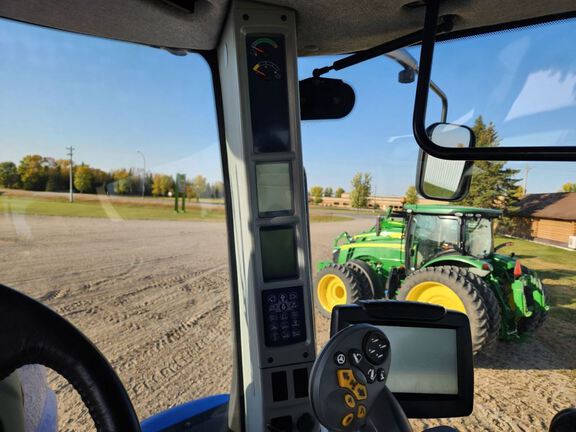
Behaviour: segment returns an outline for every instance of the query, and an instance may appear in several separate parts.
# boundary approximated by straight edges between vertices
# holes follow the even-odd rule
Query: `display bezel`
[[[452,329],[456,330],[458,377],[458,394],[393,393],[403,409],[408,418],[438,418],[468,416],[473,410],[474,373],[473,366],[472,345],[468,318],[463,314],[455,311],[447,310],[440,306],[413,302],[385,301],[366,301],[356,305],[344,305],[335,307],[332,312],[331,331],[331,336],[350,325],[365,323],[377,326],[392,326],[434,328]]]

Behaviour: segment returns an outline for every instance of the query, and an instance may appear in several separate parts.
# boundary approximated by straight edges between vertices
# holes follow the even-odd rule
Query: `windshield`
[[[179,58],[162,50],[46,29],[7,21],[0,21],[0,37],[4,59],[0,68],[0,260],[1,282],[42,301],[77,326],[106,356],[122,380],[140,419],[200,397],[228,392],[232,381],[228,273],[223,187],[210,68],[199,54]],[[57,395],[59,431],[89,432],[95,428],[79,396],[66,381],[49,370],[47,381]]]
[[[493,246],[492,225],[491,219],[483,218],[466,218],[464,224],[464,237],[465,249],[469,255],[481,258],[488,256],[492,251]]]
[[[438,255],[446,252],[456,252],[459,247],[459,241],[460,223],[459,219],[455,217],[417,214],[413,217],[411,222],[412,236],[411,252],[415,259],[416,269]]]
[[[233,355],[228,254],[225,209],[231,199],[225,195],[219,143],[211,70],[201,55],[174,56],[163,50],[0,20],[0,230],[0,282],[41,301],[78,327],[102,351],[120,377],[140,419],[205,396],[231,392]],[[418,150],[411,129],[415,84],[405,76],[398,82],[402,66],[383,56],[329,75],[350,83],[356,92],[356,106],[348,116],[338,121],[303,122],[301,132],[309,205],[311,264],[289,254],[272,266],[272,272],[290,276],[295,265],[311,265],[313,298],[317,300],[322,276],[336,268],[347,284],[346,301],[365,299],[398,299],[414,276],[449,273],[449,280],[423,279],[432,283],[432,296],[415,300],[430,301],[438,287],[458,280],[467,292],[482,281],[450,263],[423,269],[434,257],[460,255],[461,226],[458,217],[413,213],[409,230],[405,218],[391,223],[385,218],[389,208],[402,215],[406,204],[437,207],[445,203],[423,199],[414,188]],[[477,356],[475,375],[476,410],[471,417],[442,421],[463,430],[542,430],[557,410],[576,401],[574,325],[576,321],[576,268],[573,251],[565,249],[576,232],[571,193],[576,192],[573,164],[482,162],[475,164],[470,195],[456,205],[500,209],[507,217],[497,226],[497,244],[514,235],[514,246],[503,249],[540,275],[551,309],[528,322],[507,305],[513,294],[505,290],[509,268],[501,266],[502,280],[492,274],[483,281],[504,300],[489,310],[502,312],[502,331],[491,321],[493,347]],[[498,145],[499,138],[522,137],[501,121],[501,113],[471,107],[461,85],[452,87],[463,73],[483,78],[484,59],[471,60],[473,39],[467,39],[443,56],[464,63],[448,66],[437,80],[449,97],[448,121],[471,124],[479,145]],[[83,403],[70,384],[48,369],[47,384],[57,397],[59,430],[81,432],[96,430]],[[258,179],[266,178],[274,187],[252,191],[269,201],[261,212],[277,218],[277,210],[295,203],[280,193],[290,179],[286,165],[259,166]],[[464,239],[469,253],[480,258],[493,249],[489,219],[467,220]],[[295,237],[272,230],[260,249],[271,256],[290,249]],[[318,301],[314,307],[318,350],[329,339],[330,315]],[[297,59],[300,80],[340,57],[310,57]],[[281,311],[276,338],[289,330],[297,332],[298,321]],[[236,251],[250,251],[252,238],[236,238]],[[413,420],[415,430],[437,425],[437,421]],[[541,331],[515,344],[521,332],[539,327]],[[427,119],[440,121],[441,105]],[[491,93],[489,107],[498,107],[498,96]],[[504,34],[515,53],[514,34]],[[574,77],[566,73],[560,81],[570,84]],[[470,86],[471,91],[485,93],[482,86]],[[294,393],[293,381],[288,381],[286,392]],[[279,216],[291,224],[297,216]],[[418,59],[417,45],[408,49]],[[233,181],[245,180],[235,173]]]

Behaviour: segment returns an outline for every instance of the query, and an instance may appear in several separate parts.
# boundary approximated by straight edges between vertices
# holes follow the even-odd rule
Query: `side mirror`
[[[341,80],[317,77],[312,77],[299,82],[301,120],[308,120],[339,119],[348,115],[353,109],[355,102],[355,95],[354,91],[350,85]]]
[[[433,157],[420,150],[419,155],[416,184],[417,191],[424,198],[447,201],[458,201],[464,198],[468,193],[471,181],[473,161],[446,160]],[[429,139],[438,145],[455,148],[475,147],[475,139],[473,131],[466,126],[446,123],[435,123],[427,129]]]

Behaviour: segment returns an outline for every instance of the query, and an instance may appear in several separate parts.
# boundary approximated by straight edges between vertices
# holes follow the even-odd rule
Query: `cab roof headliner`
[[[194,3],[194,13],[174,6],[169,0],[1,0],[0,5],[0,16],[24,22],[86,34],[153,46],[195,50],[210,50],[216,47],[230,2],[229,0],[177,0],[190,4]],[[424,8],[417,6],[421,1],[405,0],[268,0],[261,3],[283,6],[296,11],[300,55],[338,54],[363,50],[420,29],[423,22]],[[454,31],[475,29],[503,23],[574,11],[576,7],[573,0],[523,0],[520,8],[518,0],[442,0],[440,13],[456,15]]]

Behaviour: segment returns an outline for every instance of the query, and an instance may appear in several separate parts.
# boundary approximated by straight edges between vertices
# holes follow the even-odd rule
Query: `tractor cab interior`
[[[0,288],[0,402],[22,398],[15,370],[31,364],[45,365],[64,377],[77,390],[98,431],[174,432],[179,431],[367,431],[458,430],[444,424],[444,419],[469,416],[474,410],[474,360],[480,333],[465,301],[450,309],[416,298],[376,299],[374,286],[369,300],[342,306],[338,299],[346,296],[335,278],[325,291],[334,297],[328,342],[320,347],[322,329],[315,322],[316,289],[313,283],[310,200],[303,156],[303,136],[310,132],[301,120],[333,120],[370,110],[337,71],[376,65],[366,61],[388,54],[402,83],[415,83],[412,131],[419,148],[416,186],[421,197],[454,201],[467,195],[474,171],[472,161],[576,161],[575,127],[541,146],[532,138],[525,143],[486,147],[468,126],[478,111],[448,122],[468,108],[460,103],[450,106],[450,93],[440,84],[445,68],[433,69],[434,47],[445,56],[451,42],[496,31],[575,19],[574,1],[525,2],[482,0],[459,2],[446,0],[369,2],[323,1],[148,0],[39,2],[24,0],[1,1],[0,16],[6,20],[124,42],[167,55],[203,57],[212,86],[215,122],[218,151],[194,163],[207,166],[217,161],[222,174],[221,196],[225,196],[225,236],[210,235],[188,245],[199,253],[219,243],[228,264],[199,259],[207,272],[185,279],[168,273],[186,264],[174,264],[174,249],[165,252],[162,263],[151,266],[148,255],[133,262],[144,274],[138,280],[126,270],[81,286],[86,299],[75,298],[56,312],[44,304],[65,295],[71,288],[56,288],[48,294],[21,289],[37,270],[15,260]],[[440,255],[454,252],[482,259],[493,253],[492,218],[456,212],[452,214],[413,214],[407,226],[390,227],[391,243],[377,246],[394,252],[394,271],[414,271]],[[92,343],[89,325],[81,331],[73,324],[75,307],[98,315],[100,298],[113,307],[142,302],[143,314],[126,329],[119,323],[130,315],[112,314],[105,344]],[[146,399],[145,418],[139,418],[134,400],[156,387],[166,392],[188,376],[205,377],[213,373],[185,404]],[[154,353],[175,341],[181,344],[176,357],[147,383],[124,379],[122,374],[140,360],[147,364],[158,360]],[[98,203],[111,221],[130,218],[135,205],[128,199],[126,214],[109,204],[126,191],[128,179],[119,174],[99,196]],[[127,241],[144,254],[158,245],[170,228],[161,221]],[[174,329],[160,336],[157,342],[138,344],[136,334],[156,321],[172,319],[179,314],[189,314]],[[189,185],[178,175],[175,185],[162,189],[161,178],[151,180],[156,199],[176,193],[175,217],[186,212],[177,199]],[[127,231],[108,224],[100,233],[98,219],[90,219],[93,246],[127,236]],[[25,432],[14,406],[0,403],[0,431]],[[546,420],[553,432],[574,430],[576,412],[555,407],[556,417]],[[206,339],[187,340],[185,335],[206,316],[220,311],[227,326],[210,325],[201,329]],[[176,248],[213,228],[208,224],[198,228],[183,225],[171,240]],[[112,144],[101,144],[103,154],[124,146],[114,135],[125,129],[131,115],[124,111],[108,137]],[[522,318],[547,308],[541,284],[528,304]],[[37,255],[57,255],[63,251],[45,247],[52,231],[48,231],[40,249],[16,257],[23,263]],[[348,165],[362,130],[351,130],[349,148],[335,149]],[[115,267],[106,260],[117,252],[103,247],[91,265],[94,269]],[[131,361],[115,351],[111,360],[105,354],[122,341],[137,353]],[[156,107],[174,119],[177,128],[190,120],[166,104]],[[518,302],[526,300],[521,282],[526,270],[510,281]],[[317,56],[308,76],[299,76],[299,59]],[[124,294],[105,294],[106,285],[125,282],[132,287]],[[218,299],[214,290],[229,282],[225,306],[209,306]],[[499,337],[500,321],[490,321],[482,341]],[[146,279],[165,271],[166,291]],[[362,242],[354,239],[339,249],[339,259]],[[167,96],[181,99],[187,83],[170,89]],[[29,223],[48,224],[44,206]],[[208,122],[199,110],[194,124],[199,134]],[[141,85],[140,69],[126,70],[135,86]],[[197,359],[187,349],[194,344],[210,354]],[[400,252],[409,243],[412,262],[407,267]],[[476,278],[485,275],[482,262],[470,264]],[[152,138],[135,128],[130,133],[143,143]],[[204,197],[197,182],[190,185],[198,203]],[[73,230],[81,222],[60,223],[58,230]],[[441,419],[417,427],[408,419]],[[165,143],[177,136],[170,131],[155,138]],[[223,381],[229,389],[226,395],[213,395]],[[458,267],[450,263],[453,278],[464,278]],[[133,188],[146,194],[145,176]],[[229,344],[229,351],[212,350],[208,345]],[[126,144],[126,152],[141,153],[147,173],[145,154]],[[85,187],[70,180],[70,194]],[[153,301],[138,297],[150,287]],[[210,201],[201,211],[208,214],[216,204]],[[226,273],[208,285],[202,279]],[[60,272],[74,274],[74,267],[62,266]],[[65,82],[75,73],[73,69],[60,76]],[[148,65],[155,69],[162,60],[155,57]],[[41,93],[56,93],[38,82]],[[12,94],[15,110],[19,104],[19,94]],[[141,123],[156,124],[152,114]],[[156,146],[147,156],[163,154]],[[110,109],[124,100],[110,99]],[[175,305],[151,311],[173,300]],[[479,65],[461,64],[463,71]],[[187,367],[172,374],[180,362]],[[94,130],[107,128],[93,121]],[[394,165],[394,152],[385,157]],[[219,197],[214,186],[210,200]],[[373,271],[359,263],[366,275]],[[385,141],[378,152],[387,153]],[[13,217],[15,227],[24,219]]]

